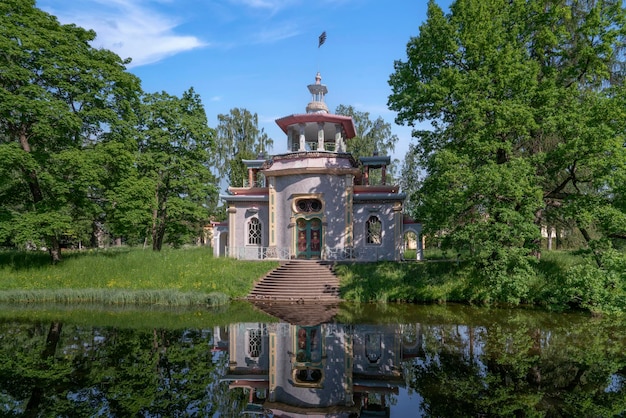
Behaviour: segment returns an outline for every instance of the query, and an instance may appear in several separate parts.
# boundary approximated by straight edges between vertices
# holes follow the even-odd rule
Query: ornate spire
[[[315,76],[316,83],[308,85],[308,89],[312,95],[312,101],[307,105],[306,110],[307,113],[329,113],[327,105],[324,102],[324,96],[328,91],[326,86],[321,83],[321,76],[319,72]]]

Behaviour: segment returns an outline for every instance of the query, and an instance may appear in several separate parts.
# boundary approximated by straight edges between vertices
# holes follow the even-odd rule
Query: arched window
[[[370,216],[370,217],[367,221],[366,227],[367,239],[367,244],[378,245],[382,244],[382,226],[381,222],[378,217],[374,216]]]
[[[261,355],[262,351],[262,341],[263,331],[260,326],[259,328],[251,328],[247,329],[246,336],[247,343],[246,346],[246,355],[252,358],[257,358]]]
[[[258,218],[251,218],[248,224],[248,245],[261,245],[262,241],[262,227],[261,223]]]

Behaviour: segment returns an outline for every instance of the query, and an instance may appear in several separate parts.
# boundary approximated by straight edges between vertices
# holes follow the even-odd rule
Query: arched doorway
[[[226,249],[228,245],[228,233],[223,232],[219,234],[218,243],[218,256],[225,256],[226,254]]]
[[[301,218],[296,221],[297,228],[296,235],[296,256],[300,259],[321,259],[322,237],[322,224],[320,218],[313,218],[309,219]]]
[[[408,260],[423,260],[423,249],[421,233],[421,225],[413,226],[407,228],[405,224],[405,228],[403,234],[403,247],[402,249],[403,259]]]

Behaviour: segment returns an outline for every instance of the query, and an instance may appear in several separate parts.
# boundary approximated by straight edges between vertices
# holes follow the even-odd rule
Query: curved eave
[[[269,202],[269,195],[220,195],[221,199],[227,202]]]
[[[228,190],[229,195],[268,195],[269,191],[268,187],[254,187],[250,188],[246,187],[229,187]]]
[[[367,201],[402,201],[406,199],[406,194],[402,193],[360,193],[358,194],[354,194],[353,200],[354,202]]]
[[[368,157],[360,157],[359,159],[362,163],[363,165],[370,166],[376,166],[389,165],[391,161],[391,157],[389,156],[370,156]]]
[[[375,194],[384,193],[390,193],[397,194],[399,190],[399,185],[355,185],[353,189],[355,194],[370,193],[377,193]]]
[[[258,169],[262,167],[267,160],[263,159],[259,159],[251,160],[242,159],[242,161],[248,169],[249,168]]]
[[[292,175],[306,175],[304,176],[313,175],[327,174],[336,175],[355,175],[360,171],[355,168],[335,168],[313,167],[308,167],[304,168],[291,168],[267,170],[263,170],[262,173],[268,177],[276,177]]]
[[[347,139],[357,136],[352,118],[349,116],[338,115],[326,113],[308,113],[306,114],[295,114],[277,119],[276,122],[285,134],[288,132],[288,127],[302,123],[310,123],[325,122],[335,124],[341,124],[345,133]]]

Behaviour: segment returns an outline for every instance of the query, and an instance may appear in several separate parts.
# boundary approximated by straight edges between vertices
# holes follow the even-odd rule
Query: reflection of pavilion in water
[[[389,395],[398,393],[398,388],[405,385],[400,366],[403,359],[416,356],[421,345],[421,335],[419,325],[347,325],[332,323],[317,325],[296,325],[282,322],[271,324],[245,323],[231,325],[229,329],[229,372],[224,379],[230,382],[230,389],[242,388],[249,393],[249,402],[271,411],[274,417],[389,417]]]

